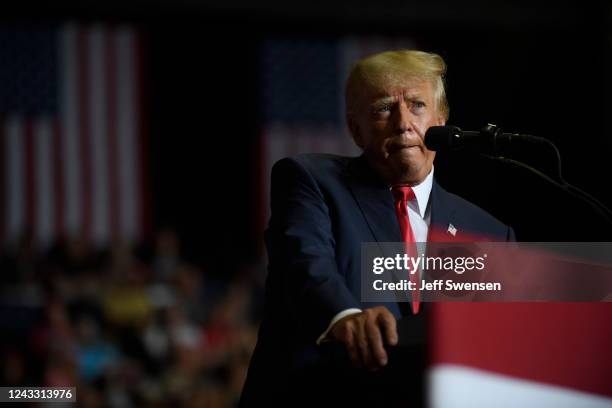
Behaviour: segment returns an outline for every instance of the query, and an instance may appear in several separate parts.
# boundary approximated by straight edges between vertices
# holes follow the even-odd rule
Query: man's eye
[[[381,105],[375,108],[374,111],[376,113],[383,113],[388,112],[391,110],[391,106],[387,104],[383,105]]]
[[[424,108],[427,105],[422,101],[413,101],[412,104],[412,106],[418,109]]]

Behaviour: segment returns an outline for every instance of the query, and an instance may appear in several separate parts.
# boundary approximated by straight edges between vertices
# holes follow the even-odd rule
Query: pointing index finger
[[[396,320],[394,316],[389,312],[385,313],[381,313],[378,317],[378,320],[385,334],[387,344],[394,346],[398,344],[398,337]]]

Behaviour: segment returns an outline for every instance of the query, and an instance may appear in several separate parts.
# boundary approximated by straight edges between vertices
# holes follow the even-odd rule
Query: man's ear
[[[352,136],[354,141],[355,141],[356,145],[362,149],[364,148],[362,139],[358,124],[353,115],[347,115],[347,125]]]
[[[437,126],[445,126],[446,122],[446,119],[442,116],[440,115],[437,120],[436,123]]]

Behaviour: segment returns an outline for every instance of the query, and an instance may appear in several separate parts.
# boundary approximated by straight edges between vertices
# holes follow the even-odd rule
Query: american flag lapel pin
[[[455,235],[456,237],[457,230],[453,224],[449,224],[447,231],[449,233],[454,237]]]

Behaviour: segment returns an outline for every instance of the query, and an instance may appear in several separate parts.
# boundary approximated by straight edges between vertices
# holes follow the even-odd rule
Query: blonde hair
[[[372,55],[360,60],[354,64],[348,78],[345,95],[347,116],[351,116],[357,113],[357,105],[360,100],[360,95],[364,87],[379,88],[385,85],[400,85],[408,80],[430,81],[433,87],[434,96],[438,111],[447,120],[449,113],[449,109],[444,86],[444,76],[446,72],[446,62],[437,54],[414,50],[399,50],[397,51],[388,51]]]

